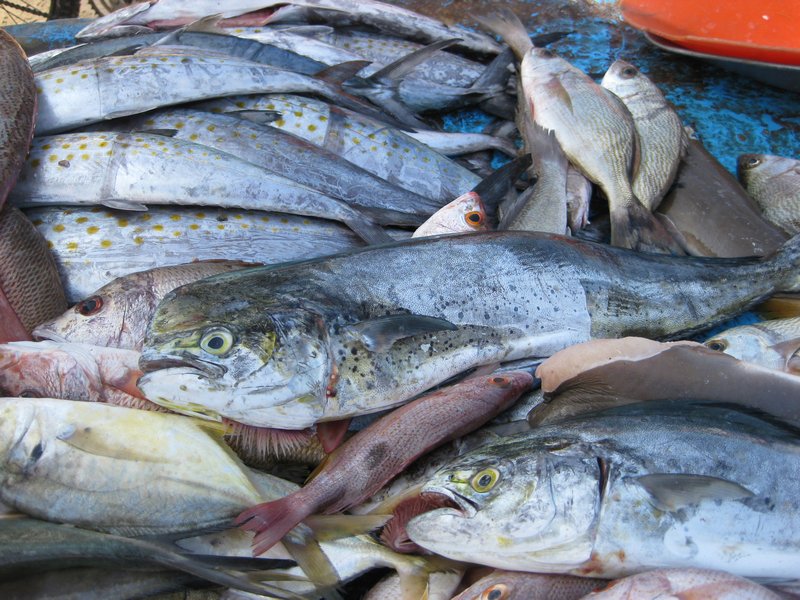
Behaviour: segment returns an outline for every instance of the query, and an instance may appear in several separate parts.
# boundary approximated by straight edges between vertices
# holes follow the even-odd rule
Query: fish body
[[[622,60],[616,60],[602,78],[601,85],[619,97],[630,112],[638,135],[640,159],[631,185],[635,196],[651,211],[655,210],[674,180],[682,157],[686,150],[687,137],[679,116],[666,100],[656,84],[634,66]]]
[[[498,569],[474,583],[468,588],[452,598],[452,600],[488,600],[494,597],[504,600],[578,600],[594,590],[603,587],[607,584],[607,580],[566,575],[559,575],[519,572]]]
[[[479,183],[480,178],[451,160],[395,129],[356,113],[318,100],[285,95],[243,96],[206,102],[201,105],[202,109],[217,112],[272,111],[280,114],[280,118],[267,122],[270,126],[280,128],[326,149],[392,183],[438,202],[440,207],[474,188]]]
[[[370,239],[384,241],[385,235],[379,226],[345,203],[226,153],[197,144],[150,133],[108,133],[65,134],[37,138],[11,196],[12,201],[19,206],[103,204],[114,208],[141,210],[148,204],[213,205],[219,207],[268,210],[345,220]]]
[[[422,237],[432,235],[488,230],[488,225],[486,211],[479,195],[474,192],[467,192],[443,207],[435,213],[413,233],[411,237]]]
[[[221,415],[255,425],[295,428],[392,407],[473,366],[546,355],[593,337],[617,337],[636,334],[659,338],[676,337],[719,321],[779,289],[798,287],[795,273],[800,238],[791,240],[770,259],[755,261],[680,259],[630,252],[553,235],[524,232],[485,232],[411,240],[285,266],[254,268],[203,280],[171,292],[160,304],[147,335],[141,365],[146,373],[139,386],[150,400],[181,410],[201,402],[205,416]],[[454,288],[429,288],[429,281],[454,281]],[[180,383],[192,391],[182,394]]]
[[[704,344],[711,349],[721,351],[741,360],[757,364],[769,368],[800,374],[800,365],[794,355],[800,347],[800,317],[770,320],[748,325],[738,326],[719,333],[706,340]]]
[[[26,213],[51,247],[69,302],[73,304],[91,296],[95,290],[115,279],[134,272],[195,261],[216,260],[241,260],[254,263],[276,263],[321,256],[359,247],[363,244],[349,229],[332,221],[259,211],[224,210],[212,207],[166,207],[152,206],[145,213],[109,209],[104,207],[46,207],[28,209]]]
[[[410,536],[418,545],[453,559],[471,561],[500,568],[614,578],[656,568],[699,568],[723,570],[745,577],[797,578],[798,567],[796,506],[798,502],[796,476],[800,446],[796,431],[732,409],[684,402],[626,406],[532,430],[474,450],[443,468],[423,488],[422,493],[444,494],[459,507],[440,509],[415,517],[406,525]]]
[[[763,213],[764,217],[791,235],[800,231],[800,161],[793,158],[762,154],[744,154],[739,157],[737,163],[738,176],[753,199],[757,202]]]
[[[206,261],[156,268],[130,274],[112,281],[77,303],[75,307],[55,318],[38,326],[34,332],[38,338],[58,341],[77,342],[107,347],[141,350],[147,325],[151,319],[157,305],[168,292],[180,286],[205,277],[254,265],[237,261]]]
[[[205,527],[226,522],[244,508],[260,501],[261,497],[239,461],[217,435],[192,420],[178,415],[118,407],[100,403],[31,398],[0,400],[3,434],[0,500],[31,516],[124,535],[165,533]]]

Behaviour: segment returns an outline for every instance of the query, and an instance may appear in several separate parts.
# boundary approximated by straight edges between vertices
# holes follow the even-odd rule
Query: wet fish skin
[[[800,318],[793,317],[782,319],[775,319],[747,325],[739,326],[721,332],[707,339],[704,343],[710,349],[724,352],[741,360],[760,365],[767,368],[776,369],[796,374],[800,373],[800,366],[794,358],[795,353],[800,347]]]
[[[421,237],[440,234],[484,231],[489,229],[486,211],[479,195],[471,191],[457,198],[437,211],[413,233],[411,237]]]
[[[0,214],[0,292],[7,301],[10,312],[0,311],[0,342],[28,339],[33,328],[66,309],[66,299],[55,261],[44,238],[24,214],[14,207],[5,206]],[[8,331],[15,320],[17,325],[15,331]]]
[[[422,493],[442,493],[458,504],[459,509],[441,509],[415,517],[406,527],[413,542],[455,560],[473,561],[501,568],[613,578],[661,567],[692,567],[718,569],[746,577],[796,577],[797,547],[796,480],[785,475],[796,471],[800,446],[795,430],[731,409],[691,402],[664,402],[626,406],[547,426],[501,440],[464,455],[439,472],[423,487]],[[735,555],[719,551],[721,547],[736,547]],[[778,514],[764,505],[783,507]]]
[[[510,406],[533,382],[532,376],[526,372],[507,373],[475,376],[419,398],[397,409],[351,437],[332,453],[313,479],[296,493],[276,501],[252,507],[238,516],[236,522],[243,528],[256,534],[253,542],[254,554],[259,555],[279,541],[287,532],[309,515],[321,512],[327,514],[339,513],[366,500],[420,456],[439,445],[473,431]]]
[[[530,573],[497,569],[473,584],[468,588],[452,598],[452,600],[488,600],[493,594],[503,600],[580,600],[587,594],[607,584],[607,580],[565,575],[559,575]]]
[[[757,202],[763,213],[764,217],[790,235],[800,231],[800,161],[792,158],[763,154],[742,154],[737,161],[737,175],[753,199]]]
[[[284,266],[256,268],[206,279],[173,291],[160,304],[147,335],[140,365],[145,374],[138,384],[148,399],[182,412],[201,402],[206,419],[222,416],[250,424],[291,429],[396,406],[452,376],[478,365],[549,355],[569,345],[597,337],[640,335],[656,338],[678,337],[718,322],[779,289],[799,287],[795,270],[800,257],[800,237],[790,240],[775,256],[762,260],[710,260],[653,256],[552,235],[527,232],[485,232],[415,239]],[[454,291],[428,289],[431,277],[450,282],[459,273]],[[216,355],[200,347],[213,339]],[[719,285],[719,281],[740,282],[745,286]],[[192,390],[190,395],[179,391],[180,383]]]
[[[570,165],[567,172],[567,208],[568,224],[571,232],[574,233],[586,227],[589,223],[588,217],[593,188],[591,182],[576,169]]]
[[[686,151],[687,137],[679,116],[666,100],[657,85],[634,66],[622,60],[616,60],[604,75],[600,85],[612,92],[621,99],[630,112],[638,136],[639,162],[632,181],[632,188],[636,197],[651,212],[656,208],[674,181],[681,159]]]
[[[157,268],[133,273],[113,280],[77,303],[74,307],[55,318],[40,324],[33,333],[39,339],[50,339],[56,341],[77,342],[107,347],[141,350],[146,328],[159,302],[168,292],[182,285],[216,274],[256,265],[239,261],[204,261]]]
[[[70,303],[74,304],[92,295],[99,284],[104,285],[116,278],[138,271],[201,260],[243,260],[249,262],[275,263],[321,256],[359,247],[363,244],[349,229],[332,221],[259,211],[224,210],[212,207],[154,207],[145,212],[122,211],[99,207],[47,207],[28,209],[26,213],[51,246]]]

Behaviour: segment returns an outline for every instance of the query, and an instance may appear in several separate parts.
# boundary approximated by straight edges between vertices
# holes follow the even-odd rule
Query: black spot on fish
[[[377,444],[371,448],[366,458],[367,463],[366,468],[371,469],[377,467],[385,458],[390,450],[387,444],[382,442]]]
[[[38,442],[34,447],[31,452],[30,457],[31,462],[35,462],[39,460],[43,453],[43,446],[41,442]]]

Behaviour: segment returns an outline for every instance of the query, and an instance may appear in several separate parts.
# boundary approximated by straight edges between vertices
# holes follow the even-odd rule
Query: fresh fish
[[[675,184],[658,207],[656,214],[688,254],[695,256],[729,257],[762,256],[768,254],[783,243],[787,236],[782,230],[765,219],[756,204],[737,181],[704,147],[698,140],[689,139],[688,149],[679,169]]]
[[[147,27],[154,28],[174,26],[188,23],[212,14],[219,14],[222,18],[246,17],[229,23],[233,25],[248,23],[248,14],[286,4],[345,13],[350,18],[390,33],[426,42],[431,42],[459,37],[464,39],[459,46],[472,51],[485,54],[494,54],[499,52],[498,44],[487,35],[458,27],[450,27],[437,20],[398,6],[372,0],[294,0],[290,2],[271,0],[246,0],[227,2],[223,10],[214,2],[195,2],[189,5],[179,0],[160,0],[126,6],[89,24],[76,35],[79,39],[113,34],[113,28]],[[258,21],[258,17],[269,16],[272,11],[252,15],[251,25],[261,25],[269,18]]]
[[[710,349],[723,352],[741,360],[757,364],[767,368],[776,369],[800,375],[800,358],[794,355],[800,347],[800,316],[792,318],[778,319],[734,327],[708,338],[704,343]]]
[[[737,163],[738,176],[753,199],[757,202],[763,213],[764,217],[790,235],[800,231],[800,161],[793,158],[762,154],[744,154],[739,157]]]
[[[435,213],[413,233],[411,237],[422,237],[446,233],[460,233],[474,231],[488,230],[488,225],[486,211],[479,195],[472,190],[454,200]]]
[[[225,152],[307,187],[360,208],[382,223],[417,226],[428,216],[440,208],[440,204],[389,182],[312,143],[277,128],[263,126],[225,114],[217,114],[187,109],[171,109],[127,119],[119,125],[127,130],[142,131],[150,129],[175,131],[173,138],[203,145]]]
[[[570,165],[567,172],[567,183],[566,187],[567,195],[567,213],[568,223],[570,230],[573,234],[578,231],[586,227],[589,223],[589,216],[590,202],[593,190],[591,182],[576,169]]]
[[[537,425],[617,405],[672,399],[699,400],[734,403],[768,413],[794,425],[800,425],[800,378],[747,363],[692,342],[685,341],[662,343],[642,338],[628,337],[620,339],[596,340],[566,348],[543,362],[536,372],[541,381],[545,402],[533,408],[528,415],[528,422]]]
[[[51,247],[70,303],[76,303],[91,296],[95,290],[115,279],[134,272],[195,261],[233,259],[256,263],[276,263],[327,255],[361,246],[362,242],[347,228],[332,221],[257,211],[227,211],[216,208],[162,207],[155,206],[144,212],[112,210],[100,207],[45,207],[26,210],[27,214]]]
[[[378,225],[347,204],[228,154],[205,146],[150,133],[76,133],[36,138],[17,185],[9,197],[17,206],[65,205],[103,205],[126,210],[146,210],[145,205],[168,204],[196,205],[200,203],[225,208],[271,210],[343,221],[360,235],[374,242],[392,240]]]
[[[498,569],[477,581],[464,591],[452,598],[452,600],[579,600],[594,590],[603,587],[607,584],[607,580],[565,575],[558,575],[508,571]]]
[[[237,523],[246,530],[255,532],[253,546],[255,555],[261,554],[280,540],[286,533],[311,514],[321,513],[330,514],[342,512],[370,497],[412,462],[433,448],[476,429],[507,408],[532,384],[532,376],[526,372],[507,373],[475,376],[422,397],[393,411],[359,432],[334,451],[316,472],[313,479],[297,492],[278,500],[250,508],[237,517]]]
[[[0,548],[0,571],[7,575],[18,575],[29,570],[37,570],[42,577],[41,569],[57,567],[83,566],[119,568],[129,568],[145,566],[157,566],[188,573],[220,585],[243,589],[256,593],[270,594],[282,591],[269,584],[264,584],[228,565],[217,557],[199,556],[183,553],[176,547],[152,541],[117,536],[63,524],[58,524],[30,518],[0,519]],[[284,568],[290,565],[289,560],[263,559],[253,559],[246,570],[259,569]]]
[[[659,569],[630,576],[612,583],[605,588],[585,596],[585,600],[626,600],[633,598],[644,600],[657,600],[667,597],[687,598],[691,597],[718,600],[780,600],[781,596],[761,585],[729,573],[706,569],[683,568],[679,569]]]
[[[40,72],[35,77],[39,108],[36,124],[36,135],[43,136],[108,119],[140,113],[155,108],[187,102],[237,94],[260,93],[314,93],[362,111],[370,110],[361,102],[356,102],[330,84],[305,75],[236,58],[222,57],[210,52],[206,55],[198,48],[193,53],[120,56],[103,57]]]
[[[800,260],[800,236],[789,241],[775,255],[763,260],[711,260],[654,256],[545,234],[525,232],[487,232],[416,239],[278,267],[261,267],[206,279],[171,292],[160,304],[147,335],[140,366],[145,374],[138,384],[148,399],[182,412],[199,413],[210,419],[222,416],[253,425],[296,428],[390,408],[473,366],[550,355],[564,347],[595,337],[616,337],[635,334],[659,338],[677,337],[712,325],[777,291],[800,289],[795,268]],[[456,288],[429,288],[429,281],[451,282],[457,272]],[[731,281],[747,282],[736,286],[727,285]]]
[[[797,508],[800,443],[796,430],[728,407],[689,402],[664,402],[625,406],[505,438],[464,455],[440,471],[423,487],[422,493],[443,494],[457,506],[425,513],[409,521],[407,528],[413,542],[449,558],[515,570],[613,578],[661,567],[718,569],[745,576],[796,580],[799,565]]]
[[[616,60],[603,77],[601,85],[619,97],[630,112],[638,135],[640,159],[632,181],[633,192],[642,204],[652,212],[659,204],[674,180],[682,157],[686,150],[688,140],[679,116],[666,100],[657,85],[634,66],[622,60]]]
[[[451,571],[433,572],[429,574],[426,592],[426,600],[451,600],[458,587],[465,569],[454,567]],[[406,597],[402,579],[399,574],[389,574],[372,586],[361,600],[404,600]]]
[[[31,516],[124,535],[167,533],[219,525],[228,521],[239,512],[263,499],[241,463],[222,441],[220,432],[214,432],[201,422],[172,414],[124,408],[98,403],[48,399],[12,398],[0,400],[4,444],[0,464],[0,500]]]
[[[256,265],[237,261],[204,261],[156,268],[127,275],[116,279],[103,286],[59,316],[41,324],[35,329],[34,334],[37,338],[66,342],[77,342],[99,346],[140,350],[144,339],[146,328],[151,319],[157,305],[168,292],[182,285],[213,275]]]
[[[407,135],[424,144],[442,154],[449,156],[455,156],[483,150],[496,150],[503,153],[512,158],[517,156],[517,148],[511,141],[500,137],[479,133],[457,132],[441,132],[429,130],[407,131]]]
[[[451,160],[395,129],[361,115],[314,99],[282,95],[242,96],[205,102],[199,107],[214,112],[230,112],[256,119],[266,111],[279,113],[279,118],[267,120],[268,124],[303,138],[336,154],[387,181],[438,202],[440,207],[475,187],[481,178]]]
[[[66,310],[66,299],[54,258],[50,252],[47,242],[30,221],[16,208],[6,206],[0,212],[0,295],[0,343],[30,339],[30,333],[34,327]]]
[[[55,398],[80,401],[104,402],[122,406],[130,406],[144,401],[135,384],[141,373],[138,368],[139,353],[129,350],[77,343],[61,343],[49,341],[36,342],[14,342],[0,345],[0,395],[11,397]]]
[[[26,155],[32,138],[37,111],[36,87],[33,80],[33,75],[23,50],[14,38],[4,30],[0,29],[0,99],[0,210],[9,192],[14,185]]]
[[[641,203],[632,190],[631,182],[638,160],[636,133],[632,117],[620,100],[598,85],[586,74],[550,51],[533,47],[522,24],[509,9],[490,16],[481,17],[480,21],[510,45],[521,62],[519,69],[522,93],[535,122],[554,133],[566,156],[591,180],[600,186],[608,199],[612,225],[611,245],[641,250],[682,254],[682,250],[663,227]]]

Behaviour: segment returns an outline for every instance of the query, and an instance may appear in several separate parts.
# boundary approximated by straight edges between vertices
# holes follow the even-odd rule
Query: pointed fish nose
[[[139,360],[139,368],[144,373],[171,368],[190,367],[200,371],[212,378],[219,378],[225,375],[227,371],[226,367],[205,361],[187,353],[165,355],[150,351],[144,351]]]

